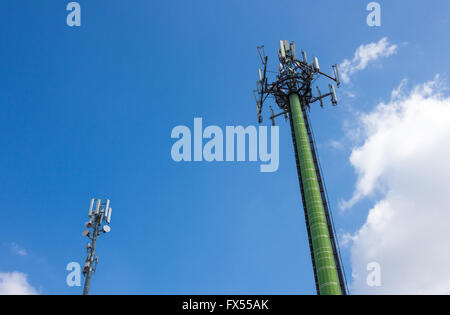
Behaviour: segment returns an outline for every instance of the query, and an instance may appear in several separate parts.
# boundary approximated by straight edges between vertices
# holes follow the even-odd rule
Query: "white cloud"
[[[20,272],[15,271],[11,273],[0,273],[0,295],[36,295],[37,291],[29,284],[27,279],[27,275]]]
[[[342,142],[335,140],[331,140],[329,143],[329,144],[333,149],[338,150],[343,150],[344,148],[344,146]]]
[[[340,69],[342,81],[346,83],[350,82],[350,76],[359,71],[363,70],[367,67],[370,62],[378,60],[381,57],[387,57],[395,53],[396,53],[398,47],[389,43],[388,39],[385,37],[379,41],[370,43],[365,45],[361,45],[356,51],[352,60],[345,59],[340,65]]]
[[[431,294],[450,294],[450,236],[449,232],[450,218],[450,122],[450,98],[442,95],[439,83],[440,79],[436,76],[435,80],[414,88],[408,93],[403,92],[406,80],[393,92],[390,102],[379,104],[374,111],[361,117],[360,122],[365,142],[353,150],[350,160],[356,170],[358,178],[353,198],[345,205],[350,206],[367,196],[381,195],[369,213],[365,223],[355,234],[345,237],[350,241],[353,278],[352,288],[354,293]],[[371,262],[378,262],[381,267],[381,287],[368,287],[366,281],[368,273],[367,264]]]
[[[27,256],[28,254],[26,250],[16,243],[14,243],[14,242],[10,244],[11,248],[12,251],[16,254],[20,256]]]

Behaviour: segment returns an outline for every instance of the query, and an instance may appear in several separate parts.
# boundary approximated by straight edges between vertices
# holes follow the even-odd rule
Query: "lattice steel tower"
[[[313,84],[319,76],[323,76],[335,82],[339,88],[340,82],[337,64],[333,66],[334,77],[321,72],[318,60],[315,56],[312,63],[308,63],[307,56],[303,50],[301,60],[296,58],[295,42],[290,43],[286,40],[280,42],[280,47],[278,51],[279,67],[273,82],[269,82],[267,64],[269,58],[265,55],[264,46],[258,47],[258,52],[263,65],[259,70],[259,79],[255,93],[257,104],[258,122],[262,122],[262,106],[268,98],[273,98],[282,112],[276,114],[270,106],[272,123],[275,124],[275,118],[284,115],[290,122],[301,193],[306,222],[317,293],[321,295],[347,295],[347,287],[332,219],[328,206],[326,190],[322,179],[320,165],[316,152],[314,140],[308,116],[308,111],[311,104],[318,101],[323,108],[323,98],[330,96],[332,105],[337,105],[337,99],[334,85],[329,84],[330,93],[322,94],[316,86],[317,96],[313,96]]]

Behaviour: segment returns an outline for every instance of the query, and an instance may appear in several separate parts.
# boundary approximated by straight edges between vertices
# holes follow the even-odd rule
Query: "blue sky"
[[[310,54],[319,56],[322,69],[351,58],[358,46],[386,38],[398,47],[397,53],[356,74],[338,91],[342,101],[338,108],[312,109],[311,117],[337,228],[342,233],[356,231],[364,222],[373,200],[363,200],[349,211],[339,213],[338,200],[351,198],[357,176],[349,161],[351,145],[337,151],[329,143],[334,140],[346,143],[344,122],[353,119],[352,109],[369,112],[379,101],[388,99],[392,90],[406,77],[415,85],[430,80],[438,73],[448,78],[450,42],[448,38],[450,2],[444,1],[382,1],[382,27],[372,29],[366,25],[366,1],[200,1],[79,1],[82,8],[82,28],[71,28],[66,25],[66,1],[32,1],[16,0],[1,2],[0,97],[0,169],[0,272],[20,271],[28,275],[28,282],[42,294],[80,294],[81,288],[69,288],[65,282],[67,264],[73,261],[84,262],[86,241],[81,235],[91,197],[110,198],[113,206],[112,232],[100,240],[98,247],[100,262],[92,287],[92,294],[314,294],[315,288],[288,123],[280,120],[280,167],[276,173],[260,173],[258,163],[174,163],[171,158],[171,129],[178,125],[193,126],[193,117],[203,117],[203,125],[255,125],[257,121],[253,92],[259,64],[256,46],[263,44],[274,68],[278,39],[291,39]],[[347,249],[342,252],[349,277],[352,272]],[[26,250],[26,255],[17,254],[12,243]],[[356,98],[345,97],[344,91],[355,93]]]

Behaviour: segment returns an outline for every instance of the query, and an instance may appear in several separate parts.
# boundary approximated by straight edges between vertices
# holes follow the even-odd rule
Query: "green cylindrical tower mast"
[[[290,112],[292,119],[292,124],[294,132],[296,148],[295,148],[299,163],[300,173],[300,178],[306,207],[305,212],[309,225],[308,227],[312,244],[311,250],[315,263],[318,290],[320,294],[331,295],[335,295],[342,294],[335,260],[329,231],[318,180],[317,173],[311,149],[306,126],[298,94],[292,94],[289,96],[290,106]]]
[[[337,65],[333,66],[335,74],[334,78],[320,71],[318,59],[314,58],[312,63],[308,64],[306,53],[302,52],[302,60],[296,59],[295,44],[287,41],[280,41],[279,60],[279,71],[275,81],[269,85],[267,75],[267,58],[262,47],[257,47],[265,69],[259,69],[259,80],[257,84],[257,105],[259,122],[262,122],[261,112],[263,104],[268,96],[273,96],[277,104],[283,111],[276,115],[272,112],[271,118],[274,125],[276,117],[283,115],[290,120],[299,180],[311,254],[317,293],[321,295],[343,295],[347,294],[346,284],[332,223],[313,138],[308,119],[307,110],[311,104],[317,101],[323,106],[322,99],[330,95],[333,105],[338,104],[334,86],[329,85],[330,92],[322,95],[317,86],[318,97],[314,97],[312,91],[311,84],[318,76],[322,75],[334,81],[339,85],[339,75]]]

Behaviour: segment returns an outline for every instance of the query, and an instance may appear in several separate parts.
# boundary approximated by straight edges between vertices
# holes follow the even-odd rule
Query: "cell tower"
[[[96,254],[96,246],[98,237],[103,233],[108,233],[112,230],[109,225],[111,221],[112,208],[110,206],[110,200],[106,199],[104,203],[99,199],[91,199],[91,202],[89,212],[89,221],[85,225],[86,229],[83,233],[83,235],[89,238],[91,242],[88,242],[86,247],[87,251],[87,256],[83,270],[83,274],[85,277],[85,281],[83,295],[88,295],[90,290],[90,284],[93,273],[95,274],[98,262],[98,257]]]
[[[347,295],[346,281],[341,260],[332,219],[328,206],[326,190],[322,179],[320,165],[316,152],[314,140],[308,116],[310,105],[318,101],[323,108],[323,99],[330,96],[332,105],[336,106],[338,102],[334,86],[329,83],[329,93],[323,94],[317,86],[317,96],[313,96],[313,83],[322,75],[340,85],[338,66],[333,65],[334,77],[321,72],[318,59],[314,57],[312,62],[308,63],[306,52],[302,51],[300,61],[296,56],[295,42],[280,41],[280,49],[278,50],[279,68],[278,72],[272,72],[267,69],[268,58],[265,54],[264,46],[258,47],[258,52],[263,65],[259,70],[259,79],[255,92],[258,120],[262,124],[262,108],[268,98],[273,98],[282,112],[276,114],[270,106],[272,124],[275,125],[275,117],[284,116],[286,120],[289,118],[291,129],[301,193],[308,235],[317,293],[321,295]],[[269,72],[277,74],[273,82],[269,82],[268,76]]]

